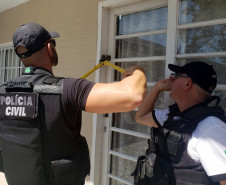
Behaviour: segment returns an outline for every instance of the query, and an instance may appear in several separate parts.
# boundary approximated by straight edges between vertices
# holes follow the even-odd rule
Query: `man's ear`
[[[52,47],[50,41],[47,45],[48,56],[49,55],[51,58],[53,56]]]
[[[191,78],[187,78],[187,81],[185,87],[187,89],[191,88],[192,84],[192,79]]]

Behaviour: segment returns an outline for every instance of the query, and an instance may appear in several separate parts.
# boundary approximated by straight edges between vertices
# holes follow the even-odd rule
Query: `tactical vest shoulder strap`
[[[54,85],[52,84],[57,84],[62,83],[60,81],[65,78],[62,77],[49,76],[43,80],[43,83],[45,84]]]
[[[191,110],[186,110],[188,111],[184,112],[181,114],[183,119],[186,119],[193,122],[194,123],[198,124],[200,121],[210,116],[214,116],[220,119],[224,122],[226,122],[226,118],[224,112],[224,111],[221,107],[217,106],[210,106],[203,104],[193,107]]]
[[[174,116],[178,116],[182,118],[185,121],[189,122],[190,126],[192,124],[194,127],[191,129],[194,130],[199,122],[204,119],[210,116],[214,116],[220,119],[224,122],[226,122],[226,118],[224,112],[224,111],[221,107],[217,106],[219,104],[220,100],[220,98],[216,96],[212,96],[207,101],[196,105],[189,108],[183,112],[180,113],[178,106],[176,104],[169,106],[169,109],[168,118],[165,122],[163,127],[170,127],[170,125],[174,123],[173,118]],[[215,106],[209,106],[210,103],[214,101],[215,100],[217,100]]]

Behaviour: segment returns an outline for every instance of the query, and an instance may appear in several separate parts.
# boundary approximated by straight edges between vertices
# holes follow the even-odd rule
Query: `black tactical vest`
[[[55,77],[47,71],[31,67],[23,69],[23,75],[12,81],[4,84],[0,88],[0,145],[4,172],[9,185],[73,185],[80,181],[84,180],[90,169],[89,153],[86,139],[79,134],[72,133],[67,124],[68,117],[62,108],[61,100],[62,92],[62,83],[63,79]],[[80,124],[79,128],[81,127],[81,123],[75,123]]]
[[[170,111],[168,117],[168,118],[165,122],[163,127],[154,128],[153,126],[151,129],[151,138],[149,141],[149,148],[146,156],[139,156],[137,163],[136,168],[132,175],[134,176],[134,185],[150,185],[148,184],[157,185],[213,185],[220,183],[213,183],[207,175],[204,170],[201,164],[193,161],[189,156],[187,152],[187,146],[189,138],[199,122],[209,116],[213,116],[217,117],[223,121],[226,122],[223,109],[217,106],[208,106],[207,103],[202,103],[192,107],[181,113],[180,113],[178,108],[176,104],[169,107]],[[172,118],[176,115],[181,117],[181,119],[175,120]]]

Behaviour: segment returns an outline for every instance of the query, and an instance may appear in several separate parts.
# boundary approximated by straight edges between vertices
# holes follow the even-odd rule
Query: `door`
[[[110,49],[111,55],[115,64],[123,68],[126,68],[132,65],[140,65],[145,69],[148,83],[148,90],[157,81],[165,78],[167,27],[168,8],[166,1],[149,1],[149,3],[139,3],[139,6],[134,5],[113,9],[111,10],[110,19],[111,17],[110,25],[112,25],[110,36]],[[134,110],[129,112],[119,113],[110,115],[108,136],[109,142],[106,151],[107,159],[106,182],[102,184],[117,185],[132,184],[133,178],[131,175],[135,167],[137,157],[142,154],[147,146],[147,140],[149,136],[149,128],[136,123],[134,118],[137,110]],[[162,93],[155,107],[164,108],[164,97]],[[112,81],[118,81],[122,79],[120,73],[115,71],[112,75]]]

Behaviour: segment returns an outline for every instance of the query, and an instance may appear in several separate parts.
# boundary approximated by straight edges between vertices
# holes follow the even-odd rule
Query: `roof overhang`
[[[0,0],[0,13],[7,10],[17,6],[24,3],[30,1],[28,0]]]

